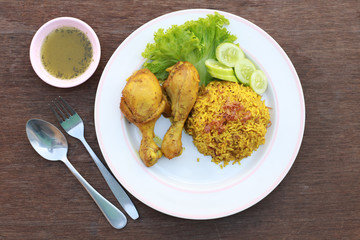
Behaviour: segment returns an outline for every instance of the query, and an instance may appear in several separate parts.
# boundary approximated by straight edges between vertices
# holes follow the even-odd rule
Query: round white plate
[[[184,150],[181,156],[170,160],[163,157],[153,167],[147,168],[142,162],[138,154],[142,133],[125,119],[119,108],[121,92],[126,83],[126,79],[145,62],[141,55],[148,43],[153,41],[153,34],[160,28],[166,29],[175,24],[180,25],[189,20],[195,20],[208,14],[213,14],[215,10],[197,9],[174,12],[161,16],[145,24],[131,34],[117,49],[107,64],[101,77],[97,91],[95,105],[95,122],[97,137],[101,150],[108,165],[121,184],[134,196],[145,204],[163,213],[181,218],[194,219],[212,219],[228,216],[239,212],[257,203],[271,192],[283,179],[291,167],[296,157],[302,141],[305,121],[305,110],[303,94],[300,82],[292,63],[279,45],[264,31],[250,22],[238,16],[217,10],[231,22],[227,29],[238,37],[237,41],[248,57],[254,61],[268,76],[269,86],[263,97],[267,106],[271,107],[270,112],[272,124],[266,135],[266,143],[249,157],[241,161],[241,165],[228,165],[222,169],[211,161],[210,157],[206,157],[199,153],[192,142],[192,138],[184,132],[182,138]],[[170,125],[170,121],[162,117],[157,122],[155,128],[155,134],[162,138]]]

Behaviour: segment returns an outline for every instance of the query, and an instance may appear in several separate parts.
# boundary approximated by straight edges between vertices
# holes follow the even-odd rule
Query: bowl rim
[[[88,24],[81,20],[73,17],[59,17],[51,20],[42,25],[37,31],[33,37],[30,46],[30,52],[29,50],[30,60],[31,64],[35,72],[41,80],[50,85],[61,88],[68,88],[77,86],[83,83],[89,79],[93,74],[97,68],[99,64],[101,56],[101,48],[99,40],[95,32]],[[63,27],[74,27],[78,29],[84,33],[89,39],[91,43],[93,51],[93,55],[92,60],[89,66],[84,73],[75,78],[66,80],[57,78],[49,73],[44,67],[41,61],[41,48],[44,40],[49,33],[56,29]]]

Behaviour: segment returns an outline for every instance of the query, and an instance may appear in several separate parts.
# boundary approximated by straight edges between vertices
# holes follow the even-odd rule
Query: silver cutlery
[[[40,155],[44,158],[51,161],[62,161],[70,170],[88,192],[112,226],[117,229],[125,227],[127,220],[124,214],[98,192],[86,181],[72,165],[67,158],[68,144],[65,137],[60,130],[53,125],[45,121],[37,119],[30,119],[26,125],[26,130],[27,136],[32,146],[36,151]]]
[[[121,186],[99,159],[93,151],[85,139],[84,134],[84,124],[81,118],[75,111],[63,98],[59,96],[58,99],[55,99],[50,107],[55,116],[65,131],[71,136],[81,141],[93,159],[116,198],[121,205],[130,217],[135,220],[139,217],[137,210],[129,197]]]

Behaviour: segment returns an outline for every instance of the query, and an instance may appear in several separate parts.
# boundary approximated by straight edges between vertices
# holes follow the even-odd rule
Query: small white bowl
[[[41,26],[34,36],[31,43],[30,48],[30,60],[33,68],[37,75],[45,82],[50,85],[61,88],[68,88],[76,86],[84,82],[90,78],[95,71],[98,66],[100,60],[101,52],[100,43],[98,38],[95,32],[89,25],[82,21],[78,19],[70,17],[62,17],[53,19]],[[86,34],[90,41],[92,46],[93,52],[93,56],[90,64],[86,71],[82,74],[75,78],[66,80],[57,78],[49,73],[44,67],[41,60],[41,48],[44,40],[47,35],[54,30],[62,27],[74,27]]]

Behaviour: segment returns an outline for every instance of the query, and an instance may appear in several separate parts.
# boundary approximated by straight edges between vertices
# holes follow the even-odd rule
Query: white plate
[[[185,149],[180,157],[169,160],[163,156],[154,167],[146,168],[139,157],[138,152],[141,139],[141,133],[135,126],[127,121],[119,109],[121,93],[128,77],[143,64],[144,60],[141,55],[148,43],[153,41],[153,34],[160,28],[167,28],[174,24],[181,24],[188,20],[195,20],[208,14],[212,14],[215,10],[194,9],[174,12],[157,18],[145,24],[130,35],[117,49],[107,64],[101,77],[97,91],[95,105],[95,123],[97,136],[101,150],[108,165],[121,184],[134,196],[145,204],[163,213],[181,218],[194,219],[210,219],[228,216],[239,212],[257,203],[271,192],[283,179],[291,167],[296,157],[302,141],[305,121],[305,110],[303,94],[300,82],[292,63],[279,45],[264,31],[250,22],[240,17],[225,12],[217,11],[229,20],[231,24],[227,27],[230,32],[238,37],[237,41],[248,57],[252,59],[266,74],[269,80],[269,86],[263,97],[267,106],[271,107],[270,113],[272,124],[266,135],[266,143],[249,157],[241,161],[241,165],[229,165],[222,169],[211,161],[210,157],[206,157],[199,153],[193,144],[191,137],[183,132],[182,142]],[[161,117],[156,124],[155,134],[162,138],[170,125],[169,120]]]

